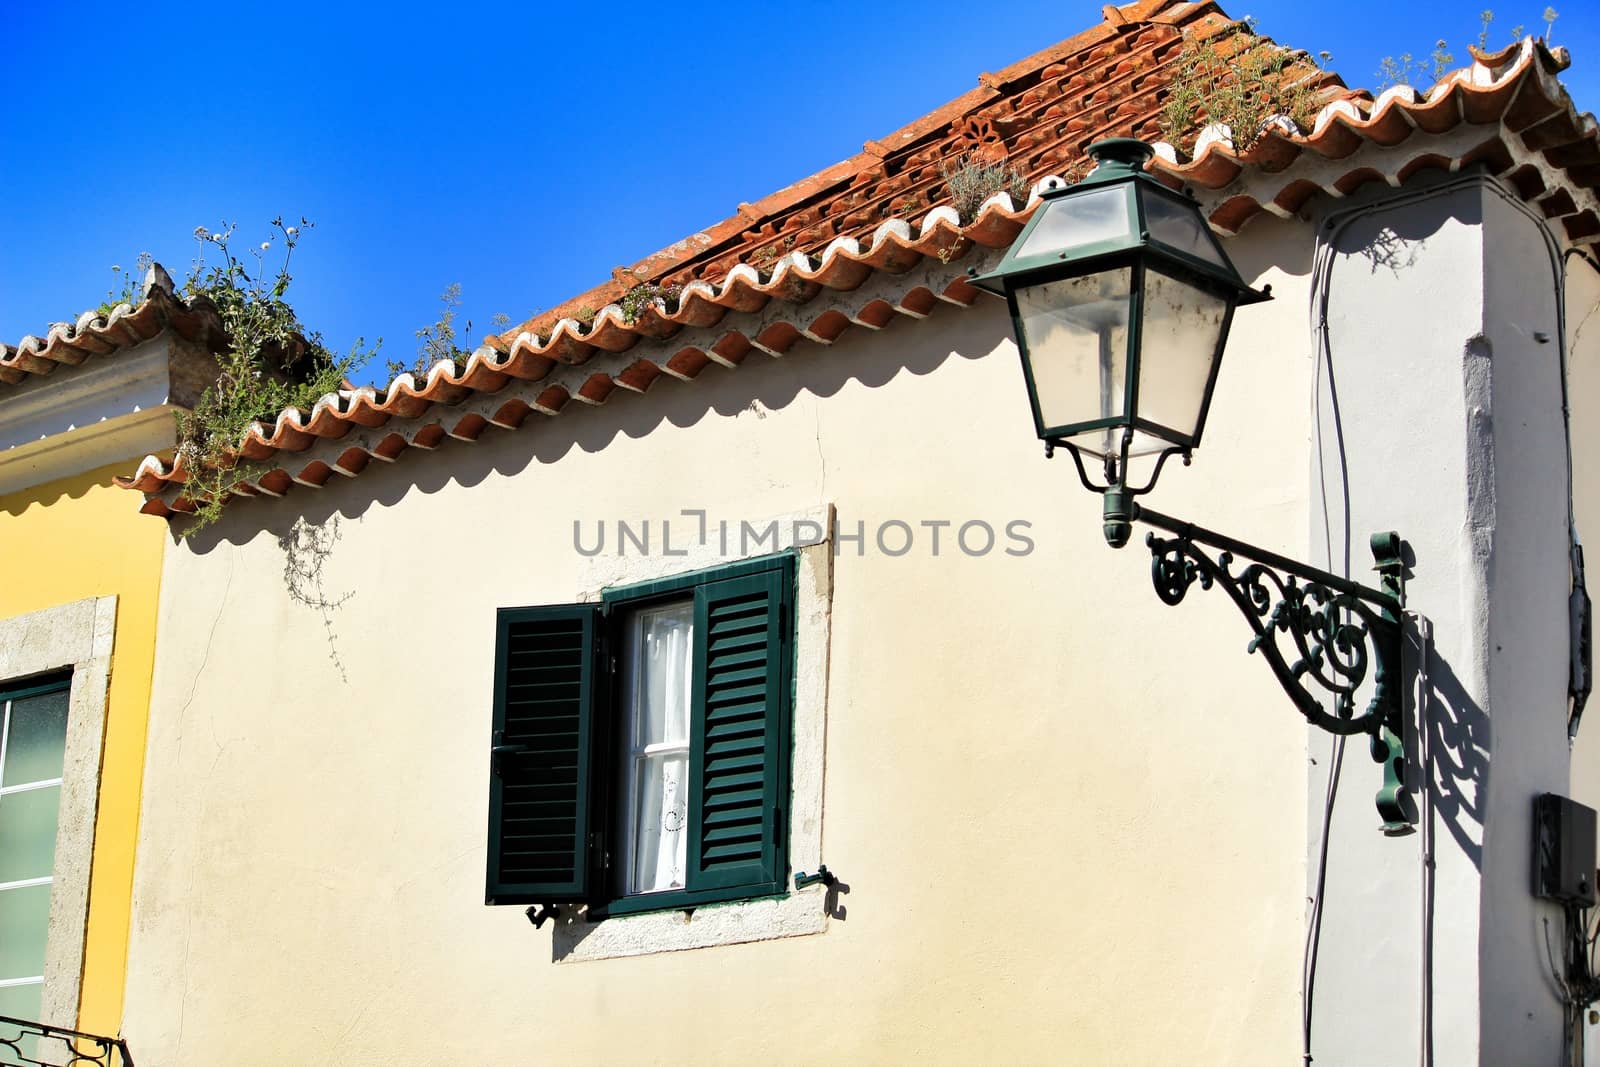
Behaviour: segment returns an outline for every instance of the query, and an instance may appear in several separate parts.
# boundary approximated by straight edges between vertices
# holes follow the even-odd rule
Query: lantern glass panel
[[[1100,458],[1121,456],[1124,437],[1129,441],[1127,454],[1130,459],[1155,455],[1173,448],[1174,442],[1141,429],[1128,430],[1120,424],[1109,428],[1099,428],[1059,437],[1059,441],[1074,446],[1087,455]]]
[[[1102,419],[1125,419],[1131,267],[1123,267],[1025,287],[1015,291],[1017,314],[1035,397],[1037,418],[1042,433]],[[1095,431],[1102,439],[1108,431]]]
[[[1148,264],[1145,271],[1140,363],[1138,369],[1137,417],[1141,420],[1155,423],[1176,433],[1181,443],[1191,443],[1197,433],[1229,309],[1229,301]]]
[[[1128,240],[1131,234],[1129,202],[1125,186],[1113,186],[1045,201],[1043,214],[1015,255],[1018,259],[1070,250],[1117,239]]]
[[[1223,258],[1200,213],[1192,203],[1179,202],[1152,191],[1141,189],[1140,193],[1143,206],[1146,228],[1151,240],[1166,244],[1179,251],[1231,272],[1231,268]]]

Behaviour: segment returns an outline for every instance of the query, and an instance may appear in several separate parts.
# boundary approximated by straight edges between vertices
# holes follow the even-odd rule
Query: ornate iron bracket
[[[1404,601],[1401,543],[1397,532],[1374,534],[1370,542],[1383,589],[1375,589],[1139,506],[1129,499],[1107,494],[1107,520],[1119,522],[1142,521],[1174,535],[1146,537],[1152,554],[1152,580],[1157,594],[1168,606],[1180,603],[1193,585],[1223,588],[1255,633],[1247,649],[1262,655],[1292,702],[1309,723],[1337,735],[1369,734],[1372,757],[1383,765],[1384,782],[1376,797],[1386,834],[1406,833],[1412,829],[1405,798],[1401,708],[1402,669],[1400,616]],[[1357,692],[1371,675],[1374,693],[1364,709],[1356,711]]]

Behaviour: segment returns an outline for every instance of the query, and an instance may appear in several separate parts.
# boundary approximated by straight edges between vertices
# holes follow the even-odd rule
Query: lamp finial
[[[1087,147],[1087,152],[1096,163],[1096,172],[1109,168],[1115,169],[1120,168],[1130,171],[1139,171],[1155,154],[1152,145],[1135,138],[1112,138],[1096,142]]]

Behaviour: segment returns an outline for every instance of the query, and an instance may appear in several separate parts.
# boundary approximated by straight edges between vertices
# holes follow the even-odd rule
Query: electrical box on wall
[[[1590,907],[1596,902],[1596,810],[1555,794],[1542,794],[1535,799],[1534,855],[1534,892],[1537,897]]]

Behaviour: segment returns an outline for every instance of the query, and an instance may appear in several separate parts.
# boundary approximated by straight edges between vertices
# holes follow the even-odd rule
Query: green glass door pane
[[[42,1007],[42,983],[12,986],[0,986],[0,1016],[4,1016],[29,1021],[37,1021]],[[0,1039],[14,1040],[18,1032],[16,1027],[7,1028],[0,1024]],[[0,1047],[0,1052],[7,1051]]]
[[[50,901],[50,884],[0,890],[0,980],[38,976],[43,973]]]
[[[11,700],[4,767],[0,769],[0,787],[61,777],[62,772],[69,692],[65,689]]]
[[[0,795],[0,884],[28,879],[47,877],[52,874],[61,786],[51,786]]]
[[[31,1022],[38,1022],[42,1013],[42,982],[15,986],[0,986],[0,1016]],[[38,1039],[18,1026],[0,1022],[0,1050],[0,1064],[12,1064],[20,1057],[22,1063],[44,1059],[38,1053]]]

